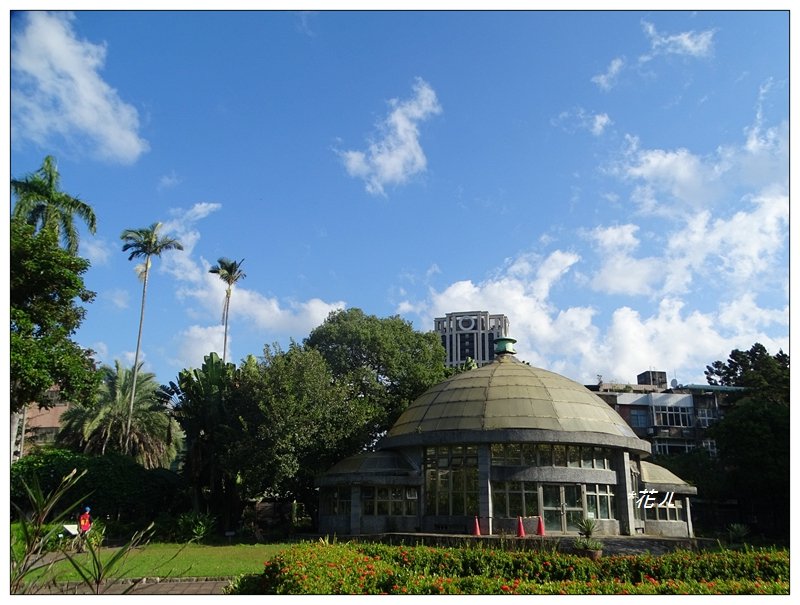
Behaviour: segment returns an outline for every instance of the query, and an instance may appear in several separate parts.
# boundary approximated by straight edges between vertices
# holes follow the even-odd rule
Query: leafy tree
[[[718,360],[706,368],[706,375],[710,383],[746,387],[720,421],[710,429],[709,435],[716,440],[720,462],[725,470],[729,495],[739,500],[741,512],[747,515],[746,522],[755,523],[768,533],[777,534],[788,533],[789,509],[789,457],[790,453],[789,392],[789,356],[781,352],[772,357],[761,344],[757,343],[748,351],[733,350],[726,364]]]
[[[437,335],[431,332],[425,333],[416,332],[410,323],[397,316],[382,319],[354,308],[332,312],[322,325],[314,329],[305,341],[306,346],[317,349],[325,359],[336,380],[348,385],[352,389],[351,398],[365,398],[380,412],[371,420],[369,445],[382,435],[394,422],[408,405],[428,388],[445,378],[445,352]]]
[[[91,303],[95,294],[86,288],[82,277],[90,263],[60,248],[55,233],[47,230],[34,234],[34,227],[14,218],[10,225],[10,368],[11,440],[12,452],[21,411],[30,403],[37,402],[43,407],[50,406],[50,401],[42,395],[55,385],[62,399],[79,402],[92,399],[98,380],[90,351],[82,348],[71,339],[87,312],[79,303]]]
[[[371,420],[378,411],[369,400],[352,397],[347,386],[336,381],[319,351],[293,343],[285,352],[275,345],[264,350],[264,360],[260,363],[251,358],[240,370],[239,387],[232,395],[232,408],[236,410],[241,423],[242,437],[230,453],[229,461],[240,469],[243,487],[249,497],[267,494],[280,498],[300,500],[312,509],[316,504],[314,481],[316,476],[344,457],[360,451],[369,437]]]
[[[186,450],[183,471],[192,489],[193,508],[197,512],[211,512],[222,516],[226,530],[234,513],[230,510],[238,506],[237,471],[233,466],[225,464],[225,454],[240,437],[234,424],[235,418],[228,409],[230,395],[237,377],[235,364],[223,363],[216,353],[211,353],[204,358],[203,365],[198,369],[184,369],[179,374],[177,383],[173,382],[163,388],[165,394],[171,398],[174,417],[185,432]]]
[[[55,157],[47,155],[40,169],[22,179],[11,179],[11,188],[17,199],[13,212],[13,216],[41,229],[51,230],[63,239],[67,250],[74,255],[78,252],[79,236],[74,223],[74,216],[81,217],[92,234],[96,231],[96,217],[90,205],[60,190],[60,175],[57,169]]]
[[[727,362],[717,361],[706,367],[705,374],[709,384],[716,385],[745,387],[752,392],[756,392],[761,399],[781,405],[789,405],[789,356],[781,350],[774,356],[770,355],[764,346],[756,342],[748,351],[732,350]]]
[[[136,373],[137,386],[131,430],[131,446],[129,451],[124,444],[130,394],[132,388],[133,372],[116,361],[114,367],[104,366],[101,370],[102,379],[96,399],[89,404],[74,404],[61,417],[62,426],[58,438],[59,443],[90,455],[104,455],[108,452],[126,453],[130,451],[136,461],[146,468],[168,467],[175,458],[181,443],[181,434],[177,423],[169,414],[163,400],[155,397],[159,386],[153,373]]]
[[[224,257],[218,259],[217,264],[209,270],[210,273],[217,274],[222,281],[226,284],[226,291],[222,319],[224,326],[224,336],[222,361],[225,362],[226,358],[227,346],[228,324],[231,294],[233,286],[246,276],[241,267],[244,260],[238,261],[234,261]]]
[[[161,223],[155,222],[150,227],[138,229],[126,229],[120,236],[125,243],[122,248],[123,252],[131,251],[128,260],[140,257],[144,258],[142,273],[142,296],[136,349],[133,366],[133,376],[128,415],[125,432],[125,449],[128,450],[130,443],[131,422],[133,417],[136,386],[137,382],[136,377],[139,367],[139,360],[146,295],[152,256],[160,257],[163,252],[174,249],[183,250],[182,244],[175,239],[160,234]]]

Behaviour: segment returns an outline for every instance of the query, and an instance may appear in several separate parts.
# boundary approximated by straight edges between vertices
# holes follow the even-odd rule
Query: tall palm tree
[[[118,360],[113,367],[107,366],[101,367],[102,377],[96,398],[92,403],[72,405],[61,417],[61,427],[58,437],[59,443],[91,455],[103,455],[109,452],[126,453],[125,428],[134,372],[121,366]],[[154,374],[146,372],[136,372],[137,384],[131,428],[131,448],[134,459],[147,468],[166,467],[176,458],[183,437],[176,420],[172,418],[164,401],[156,395],[161,391]]]
[[[217,264],[209,270],[210,273],[217,274],[223,282],[227,285],[223,311],[222,321],[224,325],[224,337],[222,363],[225,364],[227,345],[228,321],[231,295],[233,286],[247,275],[241,269],[244,259],[237,262],[224,257],[218,259]]]
[[[78,252],[79,236],[74,223],[74,217],[77,216],[85,222],[90,232],[94,235],[96,228],[96,217],[90,205],[64,192],[59,189],[60,174],[57,169],[55,157],[47,155],[44,159],[42,166],[35,172],[21,180],[11,179],[11,189],[18,199],[13,211],[13,216],[19,218],[41,229],[53,229],[63,241],[67,250],[74,254]]]
[[[133,376],[127,425],[125,431],[125,450],[127,454],[130,441],[130,432],[131,420],[133,415],[137,381],[136,376],[140,367],[138,363],[140,351],[144,313],[151,258],[155,256],[160,257],[163,252],[174,249],[183,250],[182,244],[176,239],[160,235],[161,223],[155,222],[150,227],[138,229],[128,229],[122,232],[120,237],[125,243],[122,248],[123,252],[131,251],[128,260],[144,257],[144,267],[140,274],[143,283],[140,316],[133,370]]]

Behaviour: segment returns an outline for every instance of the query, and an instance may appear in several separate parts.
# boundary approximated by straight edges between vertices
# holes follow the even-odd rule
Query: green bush
[[[137,527],[152,520],[161,511],[179,512],[188,509],[185,482],[176,474],[164,469],[147,470],[127,457],[115,454],[93,457],[62,449],[44,448],[20,459],[11,466],[10,477],[11,501],[25,510],[28,505],[22,481],[29,483],[36,477],[45,493],[56,488],[63,477],[74,469],[87,472],[58,504],[59,510],[79,498],[91,506],[96,519],[104,519],[111,523],[130,523]],[[116,533],[116,527],[109,527],[109,531]]]
[[[484,548],[435,548],[424,546],[392,546],[380,544],[334,544],[320,542],[298,544],[282,551],[267,563],[261,576],[243,576],[228,589],[234,594],[522,594],[789,594],[789,552],[780,550],[703,552],[679,551],[658,557],[650,555],[609,556],[597,562],[577,555],[526,551],[507,551]]]
[[[205,513],[193,512],[189,512],[181,514],[177,521],[177,529],[176,534],[179,542],[202,542],[212,535],[216,522],[213,516]]]

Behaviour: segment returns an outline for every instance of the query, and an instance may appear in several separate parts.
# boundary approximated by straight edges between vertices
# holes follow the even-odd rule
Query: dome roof
[[[584,386],[558,374],[522,363],[510,354],[500,354],[493,363],[452,377],[432,387],[417,399],[405,410],[380,443],[381,448],[408,445],[481,442],[546,442],[591,444],[622,447],[647,454],[651,453],[649,443],[640,439],[616,411]]]

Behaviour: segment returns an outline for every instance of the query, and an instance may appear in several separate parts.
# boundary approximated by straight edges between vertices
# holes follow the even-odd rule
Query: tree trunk
[[[129,411],[127,422],[125,438],[125,453],[129,454],[130,431],[136,390],[136,386],[138,375],[138,362],[140,351],[147,286],[149,274],[150,262],[150,256],[148,255],[145,260],[145,267],[143,283],[141,306],[136,348],[133,367],[133,373]]]

